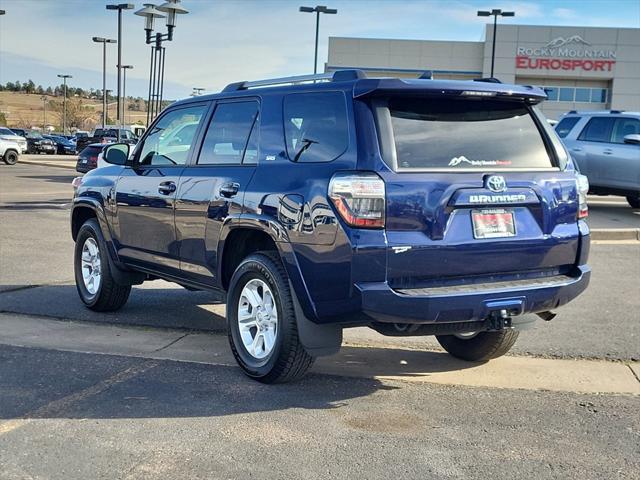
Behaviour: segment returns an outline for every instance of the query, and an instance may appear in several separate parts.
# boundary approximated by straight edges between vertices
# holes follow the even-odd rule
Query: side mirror
[[[125,165],[129,157],[130,145],[123,143],[117,143],[109,146],[105,148],[103,154],[103,158],[107,163],[115,165]]]
[[[629,144],[640,145],[640,134],[630,134],[625,136],[624,136],[623,140],[625,144]]]

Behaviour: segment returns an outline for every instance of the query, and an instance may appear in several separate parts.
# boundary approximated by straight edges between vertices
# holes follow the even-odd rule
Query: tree
[[[54,93],[52,88],[49,85],[45,91],[46,94],[50,96]]]
[[[66,105],[66,110],[67,126],[72,127],[85,128],[85,126],[96,121],[96,111],[89,106],[85,105],[82,99],[77,97],[74,97],[67,100]],[[49,103],[51,109],[58,117],[62,124],[63,112],[63,100],[55,101],[51,100]]]
[[[19,81],[17,81],[14,83],[14,87],[13,91],[17,92],[21,92],[23,87]]]
[[[0,112],[0,126],[7,126],[7,120],[5,115],[4,112]]]
[[[42,95],[44,94],[44,90],[42,86],[43,85],[38,85],[36,89],[36,93],[40,95]]]
[[[33,80],[29,79],[23,86],[25,93],[30,94],[35,92],[36,86]]]

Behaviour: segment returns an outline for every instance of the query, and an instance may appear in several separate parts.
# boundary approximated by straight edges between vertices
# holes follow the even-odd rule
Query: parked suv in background
[[[365,325],[392,336],[433,335],[450,354],[467,360],[484,361],[505,354],[517,340],[518,328],[535,317],[522,315],[535,312],[547,321],[554,317],[552,311],[576,297],[586,288],[590,277],[585,177],[578,175],[563,146],[536,106],[546,95],[538,88],[481,81],[412,80],[366,78],[361,71],[345,70],[331,74],[231,84],[218,94],[191,98],[172,104],[159,115],[130,155],[130,144],[107,145],[102,154],[110,166],[89,172],[82,179],[73,200],[71,216],[77,290],[84,304],[96,311],[115,311],[126,303],[132,285],[160,277],[188,288],[226,293],[228,336],[235,358],[248,375],[263,382],[283,382],[303,376],[317,356],[335,353],[341,346],[343,328]]]
[[[53,141],[43,137],[39,132],[33,131],[27,131],[26,136],[27,143],[28,147],[28,153],[33,154],[38,154],[42,153],[49,154],[55,154],[57,151],[57,146]]]
[[[3,140],[17,143],[19,147],[19,153],[27,153],[27,140],[23,137],[17,134],[10,129],[4,127],[0,127],[0,140]]]
[[[618,195],[625,196],[629,204],[634,208],[640,208],[640,112],[608,111],[580,112],[572,111],[562,116],[555,129],[557,133],[569,150],[571,155],[577,163],[581,173],[588,177],[591,193],[603,195]]]
[[[81,152],[87,145],[97,143],[110,143],[117,141],[118,133],[118,128],[110,128],[97,128],[91,136],[83,137],[78,137],[76,147],[78,152]],[[120,129],[121,142],[133,145],[137,142],[137,138],[133,131],[126,129]]]

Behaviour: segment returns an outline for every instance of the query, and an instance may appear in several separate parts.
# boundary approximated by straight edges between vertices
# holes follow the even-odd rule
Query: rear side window
[[[95,147],[91,146],[84,149],[83,149],[79,156],[84,157],[96,157],[101,151],[103,147]]]
[[[201,152],[197,162],[199,165],[214,164],[230,165],[243,163],[243,158],[248,147],[249,139],[253,127],[257,130],[256,119],[258,115],[258,103],[254,101],[242,102],[224,103],[217,106],[207,131]],[[246,163],[255,163],[257,152],[256,137],[252,136],[254,140],[249,153],[251,160]]]
[[[614,119],[613,117],[592,117],[589,121],[578,137],[578,140],[598,142],[609,142]]]
[[[622,118],[618,117],[620,118],[616,118],[613,129],[613,134],[611,139],[612,143],[616,143],[620,144],[624,143],[624,137],[627,135],[636,134],[640,134],[640,120],[633,118]]]
[[[386,108],[378,108],[378,128],[391,128],[392,135],[381,133],[381,141],[392,141],[395,145],[395,150],[381,146],[388,162],[389,151],[392,155],[391,161],[395,170],[446,169],[516,169],[549,168],[553,166],[541,134],[528,107],[520,103],[492,100],[391,98]],[[388,119],[379,117],[386,114]]]
[[[576,124],[579,120],[579,117],[565,117],[556,125],[555,130],[557,134],[560,138],[565,138]]]
[[[304,93],[287,95],[284,100],[284,116],[287,151],[290,160],[296,162],[330,162],[344,153],[348,146],[349,138],[346,103],[343,93],[339,92],[321,92],[319,93]]]

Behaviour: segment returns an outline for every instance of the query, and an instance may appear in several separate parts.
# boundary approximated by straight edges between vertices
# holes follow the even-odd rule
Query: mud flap
[[[316,357],[332,355],[339,351],[342,343],[342,326],[334,324],[317,324],[306,317],[298,300],[295,291],[290,283],[290,287],[296,318],[299,338],[302,344],[309,355]]]

